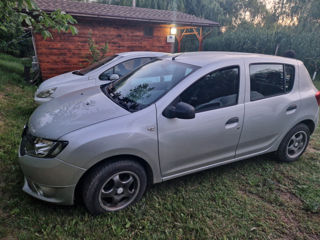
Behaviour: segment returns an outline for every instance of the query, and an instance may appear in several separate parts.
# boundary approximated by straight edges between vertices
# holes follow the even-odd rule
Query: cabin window
[[[153,27],[149,26],[145,27],[144,28],[144,36],[147,36],[152,37],[153,35],[153,31],[154,31]]]

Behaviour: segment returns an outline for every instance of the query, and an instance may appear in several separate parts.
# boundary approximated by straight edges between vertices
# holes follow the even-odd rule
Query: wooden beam
[[[203,39],[202,32],[202,26],[199,30],[199,35],[198,39],[199,43],[199,48],[198,48],[200,52],[202,49],[202,43]]]
[[[203,28],[201,27],[188,26],[185,26],[181,27],[176,27],[177,29],[177,33],[176,37],[178,42],[178,52],[182,51],[181,50],[181,43],[184,37],[184,36],[191,35],[195,35],[199,43],[199,51],[203,50],[202,49],[203,41],[211,32],[212,34],[213,29],[210,30],[204,34],[203,32]]]

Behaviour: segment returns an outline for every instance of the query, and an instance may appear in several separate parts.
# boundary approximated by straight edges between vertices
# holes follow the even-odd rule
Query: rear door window
[[[251,101],[254,101],[270,97],[288,93],[292,90],[294,82],[294,77],[295,71],[294,67],[290,65],[278,64],[250,64],[250,88],[251,86],[250,97]]]

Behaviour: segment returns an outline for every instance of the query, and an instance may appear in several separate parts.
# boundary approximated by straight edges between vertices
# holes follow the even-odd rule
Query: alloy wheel
[[[101,207],[108,211],[116,211],[124,208],[134,201],[139,191],[140,187],[140,180],[138,176],[134,172],[130,171],[122,171],[113,175],[109,178],[107,180],[103,185],[100,191],[99,196],[99,202]]]
[[[307,136],[306,132],[302,131],[298,131],[300,132],[296,132],[290,139],[287,146],[287,155],[291,158],[295,158],[299,156],[304,150],[306,146],[308,137]]]

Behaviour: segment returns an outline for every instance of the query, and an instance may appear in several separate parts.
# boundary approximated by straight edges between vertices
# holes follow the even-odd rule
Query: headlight
[[[25,146],[25,154],[36,157],[45,158],[51,158],[56,156],[67,146],[68,142],[64,141],[54,141],[36,137],[32,137],[32,139],[27,139]]]
[[[39,98],[47,98],[49,97],[55,92],[57,88],[53,88],[51,89],[45,90],[38,93],[37,96]]]

